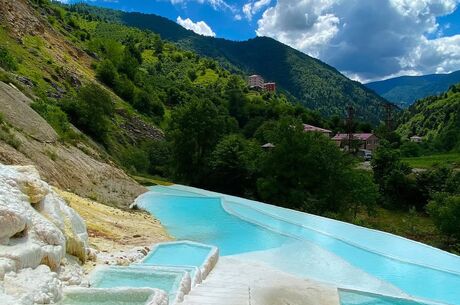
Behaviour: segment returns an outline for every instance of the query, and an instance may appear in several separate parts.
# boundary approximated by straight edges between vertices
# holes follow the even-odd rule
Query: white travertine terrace
[[[48,304],[60,300],[63,283],[77,285],[81,283],[83,272],[75,257],[84,262],[91,253],[88,244],[88,237],[85,224],[81,217],[60,198],[47,183],[41,180],[37,170],[31,166],[6,166],[0,164],[0,298],[2,305],[9,304]]]

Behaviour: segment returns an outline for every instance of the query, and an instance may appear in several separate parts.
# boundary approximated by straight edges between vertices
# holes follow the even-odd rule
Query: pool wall
[[[101,296],[104,301],[114,300],[115,301],[119,298],[128,296],[134,300],[138,298],[142,299],[146,298],[144,305],[168,305],[168,296],[163,290],[151,288],[127,288],[123,287],[119,288],[93,288],[73,287],[65,288],[63,300],[57,304],[67,305],[68,299],[73,299],[78,303],[78,299],[85,298],[99,299],[97,298]],[[89,302],[83,299],[80,305],[87,305]]]

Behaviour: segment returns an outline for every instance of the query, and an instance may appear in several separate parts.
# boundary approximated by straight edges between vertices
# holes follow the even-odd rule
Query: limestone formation
[[[90,252],[86,227],[83,219],[58,196],[47,183],[41,180],[39,175],[35,168],[30,166],[6,166],[0,164],[0,298],[3,304],[47,304],[56,302],[60,299],[62,282],[69,285],[77,285],[81,284],[83,273],[77,259],[84,262]]]

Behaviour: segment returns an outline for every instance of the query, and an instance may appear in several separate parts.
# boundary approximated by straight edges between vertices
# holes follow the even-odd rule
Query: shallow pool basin
[[[165,292],[157,289],[145,288],[113,288],[109,289],[103,288],[77,288],[67,288],[64,292],[64,297],[57,305],[168,305],[168,298]]]
[[[188,272],[183,270],[160,270],[147,266],[142,266],[141,265],[124,267],[118,266],[104,266],[96,268],[90,279],[90,286],[96,288],[113,288],[120,287],[143,288],[154,288],[164,290],[168,295],[171,303],[179,302],[183,300],[183,296],[189,292],[191,288],[191,281]]]
[[[149,264],[158,266],[193,267],[197,267],[200,272],[199,277],[205,279],[208,273],[210,272],[217,262],[218,258],[218,249],[213,246],[198,243],[190,241],[179,241],[175,242],[169,242],[157,244],[141,262],[141,264]]]
[[[393,297],[382,295],[375,294],[364,292],[355,291],[343,289],[339,289],[339,296],[341,305],[432,305],[435,303],[427,303],[416,300],[406,299]]]

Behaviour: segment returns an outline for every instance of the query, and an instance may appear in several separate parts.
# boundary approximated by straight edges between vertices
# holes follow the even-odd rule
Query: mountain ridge
[[[383,116],[384,111],[382,106],[388,102],[360,83],[349,79],[335,68],[275,40],[267,37],[257,37],[244,41],[233,41],[221,38],[208,37],[197,34],[164,17],[152,14],[125,12],[79,4],[71,6],[71,9],[80,13],[97,16],[101,18],[146,30],[159,34],[162,38],[173,42],[186,49],[192,50],[201,55],[216,59],[227,69],[247,74],[260,74],[267,80],[276,82],[281,90],[296,101],[327,116],[337,115],[344,117],[347,106],[354,106],[357,118],[378,123]]]
[[[460,70],[445,74],[431,74],[420,76],[402,76],[374,82],[367,83],[366,86],[387,99],[392,102],[403,105],[403,107],[407,107],[414,103],[417,100],[430,96],[440,94],[448,90],[450,86],[454,85],[460,82]]]

